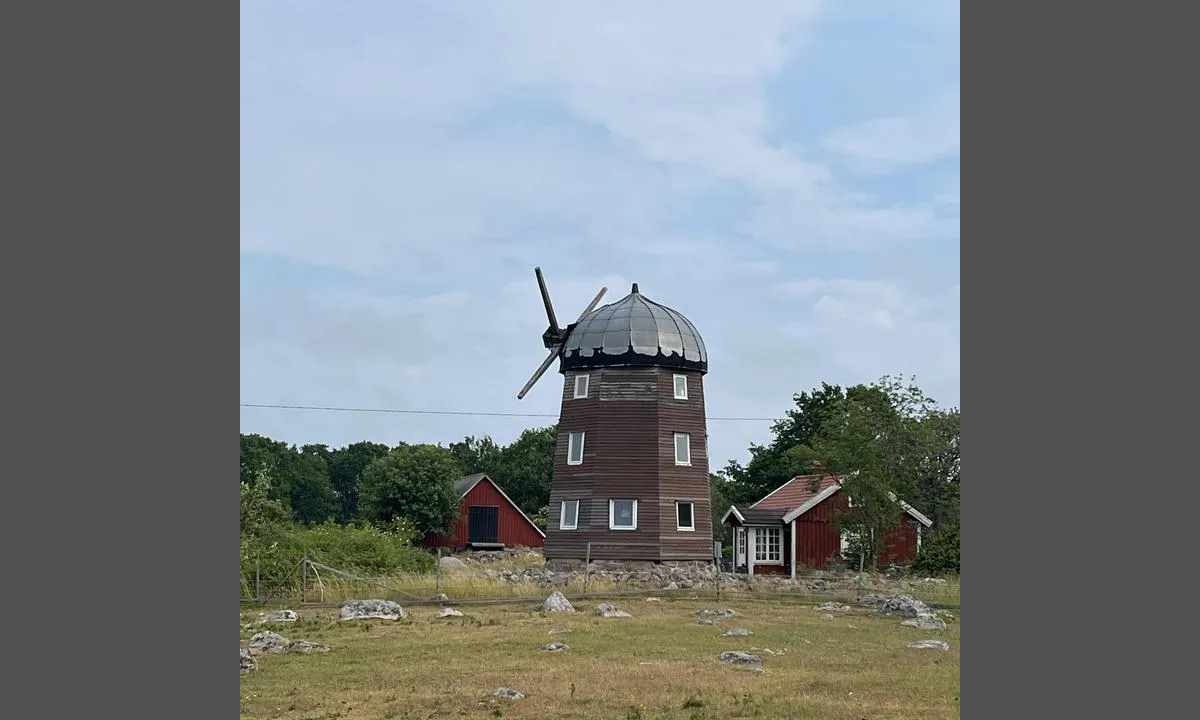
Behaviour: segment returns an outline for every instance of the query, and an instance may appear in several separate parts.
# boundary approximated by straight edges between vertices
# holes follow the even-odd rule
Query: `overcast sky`
[[[959,3],[940,0],[556,2],[242,0],[241,58],[241,401],[251,403],[557,415],[562,377],[552,372],[521,402],[515,395],[545,355],[539,336],[547,324],[532,269],[542,266],[561,321],[573,320],[603,284],[615,302],[637,281],[644,296],[680,311],[696,325],[709,348],[710,371],[705,380],[713,471],[770,437],[769,422],[717,419],[779,417],[791,404],[791,394],[821,385],[869,382],[886,373],[909,375],[944,405],[959,405]],[[486,434],[505,444],[545,418],[384,414],[241,408],[241,429],[293,443],[448,442]]]

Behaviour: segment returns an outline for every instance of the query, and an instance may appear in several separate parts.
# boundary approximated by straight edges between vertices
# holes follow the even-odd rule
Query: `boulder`
[[[448,607],[443,607],[437,615],[437,618],[463,617],[464,614],[454,608]]]
[[[539,647],[540,650],[551,652],[560,652],[569,650],[569,646],[563,643],[555,641]]]
[[[596,612],[599,616],[607,618],[627,618],[632,617],[629,613],[619,610],[615,606],[610,603],[601,603],[596,607]]]
[[[743,628],[731,628],[722,633],[722,636],[737,637],[746,637],[753,634],[749,629]]]
[[[271,611],[258,614],[258,624],[277,623],[287,623],[296,622],[298,618],[297,613],[291,610],[283,610]]]
[[[377,599],[357,600],[345,603],[340,609],[340,616],[342,620],[376,619],[389,620],[398,620],[407,618],[408,614],[404,608],[394,601]]]
[[[925,613],[903,621],[900,624],[904,626],[916,628],[922,630],[944,631],[947,626],[945,621],[936,615],[929,613]]]
[[[718,658],[720,662],[737,665],[756,665],[761,664],[762,660],[760,656],[755,654],[743,651],[725,651],[720,654]]]
[[[946,651],[950,649],[949,644],[943,641],[930,639],[910,642],[906,645],[910,648],[919,649],[934,649]]]
[[[240,648],[240,673],[247,673],[258,669],[257,661],[249,649],[245,648]]]
[[[493,691],[489,697],[506,700],[518,700],[526,697],[524,694],[514,689],[507,687],[500,687]]]
[[[256,650],[262,653],[284,653],[289,643],[287,639],[271,631],[265,631],[257,633],[251,637],[248,643],[248,648],[252,651]]]
[[[546,613],[559,612],[563,612],[572,613],[577,612],[573,606],[561,592],[556,591],[549,596],[543,603],[542,612]]]

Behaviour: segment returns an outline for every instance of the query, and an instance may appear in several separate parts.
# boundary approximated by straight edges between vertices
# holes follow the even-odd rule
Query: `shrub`
[[[923,539],[920,552],[913,566],[913,570],[929,575],[959,574],[960,567],[959,525],[944,525],[935,529],[928,538]]]

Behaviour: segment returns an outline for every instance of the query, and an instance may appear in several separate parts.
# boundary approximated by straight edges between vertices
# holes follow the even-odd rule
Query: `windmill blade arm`
[[[585,310],[581,313],[576,321],[578,323],[586,315],[594,310],[607,291],[607,287],[602,287],[600,290]]]
[[[517,396],[519,400],[523,398],[547,370],[550,366],[558,357],[562,348],[561,344],[551,348],[549,354],[522,389]]]
[[[555,331],[560,330],[544,278],[540,267],[535,267],[535,273],[551,329]]]

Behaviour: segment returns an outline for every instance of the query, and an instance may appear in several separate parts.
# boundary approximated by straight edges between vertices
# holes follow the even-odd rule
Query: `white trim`
[[[753,547],[754,565],[760,565],[783,566],[783,528],[763,527],[756,529],[755,536],[755,542]],[[779,558],[776,560],[764,560],[759,558],[758,553],[758,538],[760,532],[768,533],[775,532],[779,533],[778,540],[778,552]],[[764,547],[770,547],[768,543],[764,542]],[[769,535],[763,535],[765,539]]]
[[[674,458],[674,464],[678,466],[691,466],[690,433],[683,433],[677,432],[673,434]],[[679,443],[680,436],[686,438],[686,442],[685,446],[687,453],[687,457],[684,461],[680,462]]]
[[[585,431],[568,432],[567,465],[575,466],[583,464],[585,440]],[[572,449],[573,445],[572,440],[578,436],[578,440],[579,460],[572,460]]]
[[[692,532],[696,531],[695,504],[693,500],[677,500],[675,503],[675,510],[677,525],[677,531]],[[679,524],[679,507],[683,504],[688,504],[691,508],[690,512],[691,518],[691,526],[683,526]]]
[[[590,391],[590,374],[579,374],[574,376],[573,383],[573,390],[572,399],[587,399]],[[582,394],[580,394],[580,380],[582,380]]]
[[[545,540],[546,534],[537,526],[503,490],[492,478],[486,474],[481,474],[481,476],[464,491],[460,497],[460,502],[481,481],[486,479],[501,495],[530,525]]]
[[[916,532],[917,539],[916,544],[918,554],[920,551],[922,541],[922,537],[925,526],[922,525],[917,527]]]
[[[579,511],[579,499],[573,499],[571,500],[564,500],[560,502],[560,517],[559,530],[572,531],[578,529]],[[568,503],[575,503],[574,522],[568,526],[565,522],[565,509]]]
[[[810,510],[840,490],[841,486],[835,483],[815,495],[803,504],[785,515],[782,520],[785,524],[789,523]]]
[[[686,375],[680,374],[675,374],[673,377],[673,397],[677,400],[688,400],[688,379]],[[682,394],[680,394],[680,380],[682,380]]]
[[[731,513],[740,523],[745,524],[745,519],[734,505],[731,505],[728,511],[722,516],[721,525],[725,525]]]
[[[638,502],[636,498],[618,498],[609,500],[609,529],[619,531],[629,531],[637,529],[638,509]],[[615,514],[614,510],[616,501],[632,502],[632,526],[618,526],[614,524]]]
[[[932,526],[932,521],[927,517],[915,509],[904,501],[897,498],[893,492],[888,492],[889,497],[893,502],[897,502],[907,513],[919,522],[926,527]]]
[[[796,557],[796,524],[794,519],[790,524],[789,532],[790,542],[790,576],[793,581],[796,579],[796,572],[797,568]]]

